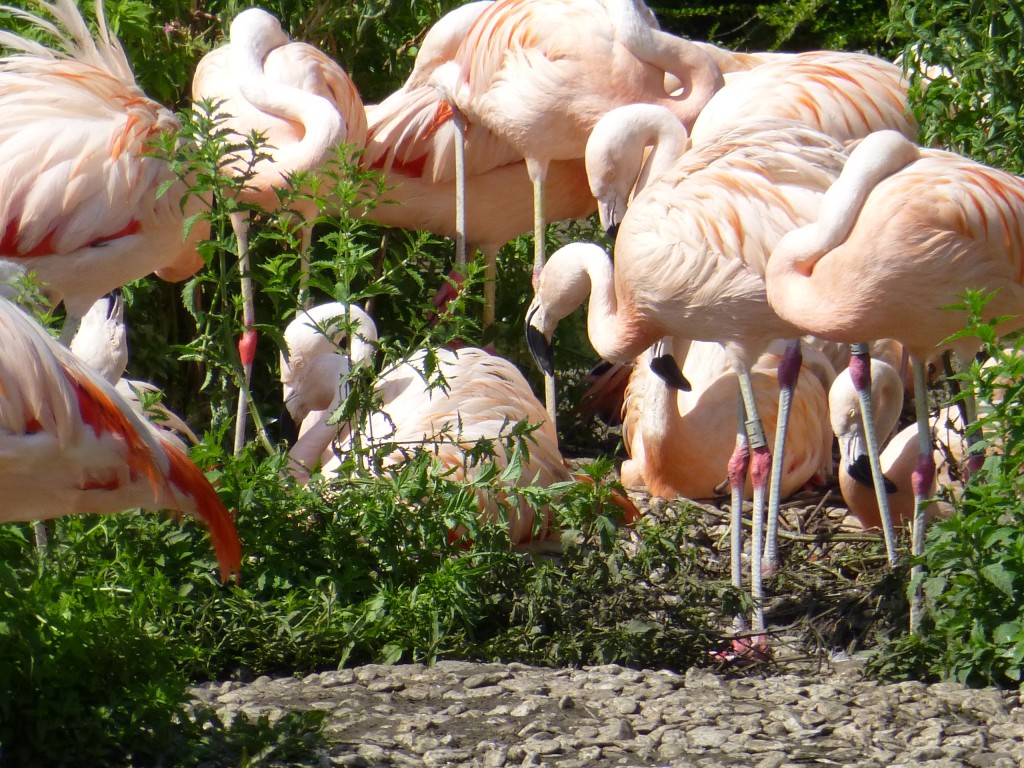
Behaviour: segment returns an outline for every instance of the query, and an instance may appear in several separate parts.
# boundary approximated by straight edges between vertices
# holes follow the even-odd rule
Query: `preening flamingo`
[[[379,104],[366,106],[369,129],[365,159],[368,166],[383,172],[385,192],[364,215],[379,224],[426,231],[458,239],[454,114],[438,89],[429,84],[434,69],[452,58],[476,17],[493,3],[485,0],[456,8],[432,26],[423,41],[412,73],[404,86]],[[466,198],[472,202],[464,209],[464,236],[468,250],[479,249],[486,259],[483,328],[494,324],[496,257],[502,245],[533,228],[533,192],[525,162],[516,150],[479,123],[470,124],[465,130]],[[548,194],[547,217],[551,220],[584,218],[593,212],[596,204],[589,192],[582,159],[551,162],[545,182]]]
[[[916,505],[912,552],[922,552],[928,494],[934,475],[923,363],[945,339],[963,328],[963,314],[947,310],[969,288],[995,293],[985,309],[985,316],[1010,315],[1002,329],[1004,333],[1021,326],[1024,312],[1024,180],[946,151],[922,149],[895,132],[883,131],[868,136],[853,152],[842,175],[826,194],[816,220],[786,236],[773,251],[766,276],[768,299],[779,314],[808,332],[837,341],[891,337],[905,345],[915,370],[915,397],[921,456],[913,478]],[[953,346],[973,352],[973,342],[964,338]]]
[[[534,190],[535,279],[545,261],[545,176],[551,161],[582,158],[590,130],[601,116],[613,107],[634,102],[655,102],[671,109],[688,128],[704,104],[723,83],[721,72],[702,48],[658,29],[651,11],[640,0],[499,0],[480,14],[456,53],[454,60],[436,69],[433,80],[471,124],[479,123],[506,140],[523,156]],[[545,401],[553,417],[555,395],[552,374],[545,374]],[[672,95],[665,89],[666,74],[671,74],[683,87]]]
[[[920,457],[915,424],[889,437],[898,423],[904,401],[904,383],[896,370],[883,360],[873,358],[870,370],[872,403],[874,407],[877,444],[885,446],[880,455],[880,463],[885,479],[885,487],[894,524],[899,527],[913,519],[915,506],[912,475]],[[829,393],[830,421],[839,445],[840,456],[838,474],[840,489],[850,511],[865,529],[881,530],[881,518],[864,439],[864,425],[859,408],[859,396],[848,369],[838,375]],[[954,460],[959,465],[963,459],[962,420],[958,408],[942,408],[930,421],[933,432],[942,432],[942,447],[950,452],[948,456],[936,445],[935,452],[936,462]],[[944,516],[951,512],[948,504],[939,501],[937,515]],[[927,494],[933,496],[937,485],[934,481]]]
[[[152,154],[151,144],[160,134],[177,130],[179,123],[171,112],[150,99],[138,88],[123,50],[106,25],[101,2],[97,2],[98,37],[94,39],[72,0],[56,0],[53,5],[40,3],[55,23],[20,10],[9,9],[55,38],[60,51],[1,30],[0,45],[17,52],[0,60],[0,200],[0,257],[36,274],[50,300],[63,301],[67,316],[63,338],[69,341],[80,319],[93,302],[116,287],[154,272],[166,280],[182,280],[194,274],[203,264],[195,245],[208,234],[208,223],[196,222],[186,236],[183,229],[186,216],[199,212],[202,202],[187,195],[184,182],[176,181],[166,161]],[[161,196],[157,193],[164,184],[171,184]]]
[[[235,175],[251,173],[239,198],[270,212],[282,208],[279,194],[290,185],[290,176],[298,172],[317,172],[331,160],[343,143],[357,150],[366,144],[366,118],[362,101],[350,76],[335,62],[310,44],[290,41],[277,18],[257,7],[241,11],[231,23],[229,42],[205,55],[198,65],[192,81],[192,97],[195,102],[207,100],[218,103],[217,113],[225,116],[222,126],[244,138],[256,132],[266,137],[265,157],[252,164],[251,159],[239,155],[226,168]],[[242,287],[244,335],[238,346],[247,386],[255,354],[255,318],[248,248],[248,210],[233,214],[231,219],[238,243]],[[308,253],[312,231],[304,222],[302,228],[299,304],[304,307],[308,291]],[[240,391],[235,439],[236,453],[245,445],[245,387]],[[316,201],[297,199],[288,205],[305,222],[318,215]],[[323,191],[330,193],[330,179],[325,177]]]
[[[198,518],[209,528],[223,580],[240,573],[241,547],[232,519],[201,470],[122,400],[109,384],[57,342],[12,302],[0,297],[0,492],[4,500],[0,517],[5,522],[23,522],[83,513],[111,513],[133,508],[180,511]]]
[[[590,296],[588,327],[592,345],[604,359],[626,363],[662,337],[722,342],[741,381],[748,414],[756,406],[746,372],[773,340],[799,337],[797,327],[779,318],[767,304],[762,276],[771,250],[785,233],[811,218],[823,193],[835,179],[845,159],[842,146],[828,136],[790,122],[749,123],[703,147],[690,150],[637,196],[623,217],[615,247],[614,273],[609,256],[592,244],[570,244],[555,254],[543,272],[527,317],[528,340],[541,365],[551,368],[550,337],[558,321]],[[755,524],[752,561],[755,598],[759,601],[763,508],[769,460],[765,445],[754,449]],[[733,578],[739,580],[739,545],[733,541]],[[734,503],[734,535],[740,535],[741,502]],[[733,479],[734,495],[741,493],[745,472]]]
[[[625,487],[646,487],[652,495],[668,498],[679,496],[694,499],[714,497],[727,479],[729,460],[734,450],[739,382],[722,346],[714,343],[692,342],[680,366],[692,390],[685,392],[672,387],[650,371],[643,358],[633,367],[623,404],[622,435],[629,458],[620,469]],[[832,434],[827,425],[828,410],[827,390],[835,374],[829,361],[810,352],[818,366],[804,366],[798,376],[781,486],[782,496],[789,496],[814,478],[831,472]],[[751,370],[751,382],[758,409],[770,434],[777,416],[778,365],[782,350],[778,342],[755,362]],[[746,479],[745,497],[752,497],[751,480]]]

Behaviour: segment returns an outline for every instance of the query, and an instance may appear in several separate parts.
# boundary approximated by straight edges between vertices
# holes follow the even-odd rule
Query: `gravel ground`
[[[526,665],[445,661],[432,665],[370,665],[306,676],[213,683],[194,689],[195,697],[229,719],[239,712],[278,719],[291,709],[313,709],[325,711],[326,752],[318,756],[323,765],[377,766],[540,766],[744,766],[761,768],[818,765],[863,767],[911,766],[1001,768],[1024,765],[1024,713],[1017,692],[967,689],[956,684],[880,683],[863,676],[863,652],[884,613],[862,584],[883,561],[877,541],[844,529],[844,511],[833,491],[806,495],[787,505],[783,558],[794,561],[767,607],[776,657],[739,677],[734,671],[630,669],[612,665],[574,669],[537,668]],[[720,508],[706,505],[704,547],[728,540],[725,516]],[[637,497],[646,514],[671,514],[672,507]]]
[[[633,670],[612,665],[574,669],[544,669],[518,664],[482,664],[446,661],[431,665],[372,665],[296,678],[260,678],[248,684],[214,683],[196,690],[196,696],[229,717],[238,712],[280,718],[289,707],[325,710],[328,749],[321,757],[324,765],[500,767],[545,765],[571,768],[625,766],[739,766],[761,768],[814,765],[877,768],[904,766],[1010,768],[1024,764],[1024,714],[1017,692],[966,689],[956,684],[881,684],[863,678],[857,661],[839,661],[818,673],[730,679],[695,667],[683,674],[659,670]]]

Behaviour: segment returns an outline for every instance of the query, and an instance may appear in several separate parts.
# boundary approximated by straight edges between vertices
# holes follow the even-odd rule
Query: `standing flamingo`
[[[368,135],[365,159],[368,166],[383,173],[384,190],[372,207],[368,206],[363,216],[384,225],[428,231],[457,239],[460,235],[456,211],[455,114],[438,90],[429,83],[433,70],[453,57],[471,24],[493,1],[483,0],[457,8],[438,21],[423,39],[413,72],[403,86],[378,105],[367,105]],[[486,259],[483,325],[485,330],[494,323],[497,251],[507,242],[533,228],[533,193],[525,161],[508,143],[477,122],[465,127],[465,197],[473,202],[464,209],[463,235],[468,250],[480,250]],[[551,162],[545,184],[548,192],[547,217],[552,220],[584,218],[594,211],[595,203],[589,191],[582,159]]]
[[[100,376],[79,361],[12,302],[0,297],[0,493],[4,499],[0,521],[19,522],[86,513],[110,513],[132,508],[180,511],[199,518],[208,527],[224,581],[240,571],[241,546],[233,522],[212,486],[196,466],[145,420],[138,416]]]
[[[922,552],[928,493],[935,472],[928,419],[924,362],[944,340],[963,328],[963,315],[946,310],[969,288],[995,293],[985,308],[985,317],[1010,316],[1000,330],[1009,331],[1021,325],[1024,308],[1024,180],[945,151],[921,149],[899,134],[883,130],[868,137],[851,154],[847,168],[825,196],[816,221],[789,234],[776,246],[766,274],[768,299],[780,315],[813,334],[838,341],[893,337],[906,347],[914,368],[920,456],[913,477],[915,504],[912,553]],[[951,347],[973,353],[974,343],[962,338]],[[911,628],[917,628],[919,595],[912,603]]]
[[[534,192],[535,279],[545,261],[545,176],[551,161],[582,158],[590,130],[601,116],[613,107],[634,102],[660,103],[673,111],[690,128],[699,111],[723,82],[721,73],[701,47],[659,30],[649,9],[637,0],[499,0],[479,15],[452,61],[435,70],[433,79],[470,123],[480,123],[510,143],[524,157]],[[545,374],[545,401],[553,417],[555,396],[553,374]],[[671,74],[683,87],[671,95],[665,88],[666,74]]]
[[[154,272],[165,280],[182,280],[194,274],[203,264],[195,245],[208,234],[208,223],[197,221],[185,235],[185,218],[199,212],[202,201],[187,195],[185,183],[176,180],[167,162],[153,154],[150,145],[163,133],[176,131],[180,125],[172,113],[144,95],[137,85],[120,44],[108,29],[101,4],[97,2],[98,38],[94,39],[72,0],[56,0],[53,5],[40,3],[57,24],[18,9],[8,10],[55,37],[62,50],[54,50],[5,30],[0,32],[0,45],[18,52],[0,59],[0,172],[0,257],[36,274],[46,295],[54,302],[63,301],[67,317],[62,338],[69,341],[82,317],[95,300],[117,287]]]
[[[610,361],[626,362],[663,337],[721,342],[739,376],[748,419],[757,425],[756,403],[747,373],[754,362],[774,339],[799,337],[797,328],[774,313],[765,300],[763,274],[770,252],[782,235],[811,218],[823,193],[835,179],[845,159],[842,146],[828,136],[788,121],[749,123],[703,147],[688,152],[636,197],[624,216],[616,240],[614,270],[607,254],[592,244],[570,244],[556,253],[543,271],[534,301],[527,312],[528,341],[542,366],[551,367],[550,337],[557,322],[591,295],[587,329],[596,352]],[[763,434],[751,461],[755,487],[751,591],[760,603],[763,512],[769,459]],[[740,582],[741,493],[746,473],[739,464],[730,476],[733,487],[733,580]],[[755,628],[763,629],[763,614],[756,608]],[[735,456],[744,456],[742,439]]]
[[[276,18],[259,8],[250,8],[238,14],[231,24],[230,42],[208,53],[198,64],[192,83],[192,98],[197,102],[206,100],[218,102],[218,113],[226,115],[223,126],[244,137],[256,132],[266,137],[265,157],[251,163],[236,157],[227,170],[237,175],[249,173],[239,199],[270,212],[281,208],[279,193],[290,185],[290,176],[298,172],[316,172],[332,159],[343,142],[358,150],[366,144],[366,115],[355,84],[337,63],[309,44],[290,41]],[[239,397],[235,439],[236,453],[245,444],[246,391],[255,355],[255,316],[248,250],[248,211],[233,213],[231,219],[238,243],[242,285],[244,334],[238,346],[245,379]],[[310,226],[303,223],[301,244],[302,266],[299,289],[299,305],[305,306],[308,289],[308,251],[312,234]],[[318,213],[316,201],[298,199],[290,207],[306,222]]]

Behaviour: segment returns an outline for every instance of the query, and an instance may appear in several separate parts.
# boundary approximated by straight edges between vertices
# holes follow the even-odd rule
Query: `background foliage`
[[[205,531],[143,514],[59,520],[54,545],[44,558],[31,550],[27,526],[0,527],[0,741],[0,765],[156,765],[235,764],[247,753],[250,765],[310,759],[320,738],[315,715],[297,715],[273,725],[240,719],[228,728],[211,714],[183,709],[187,682],[270,673],[296,673],[368,661],[516,658],[541,664],[620,663],[681,668],[699,662],[717,639],[715,605],[727,614],[741,598],[685,552],[691,521],[685,510],[671,524],[644,520],[630,533],[619,532],[607,501],[609,463],[600,461],[590,470],[597,483],[527,492],[536,504],[552,503],[570,532],[563,558],[512,554],[502,525],[477,526],[470,487],[442,476],[424,456],[378,480],[354,468],[345,479],[304,489],[282,478],[274,424],[280,403],[276,363],[281,330],[293,311],[298,254],[295,231],[279,218],[262,216],[253,230],[261,343],[253,385],[257,417],[269,428],[269,445],[252,441],[238,458],[228,454],[237,368],[238,314],[234,247],[223,204],[212,212],[215,236],[204,248],[209,268],[182,286],[146,279],[129,287],[130,375],[160,384],[171,407],[184,415],[204,438],[192,455],[216,483],[225,503],[236,510],[246,558],[240,586],[218,585]],[[924,138],[1019,171],[1020,6],[1016,2],[893,2],[845,2],[802,1],[788,4],[735,2],[652,6],[665,29],[746,50],[832,48],[914,56],[947,70],[925,90],[914,76]],[[986,469],[987,487],[965,502],[966,515],[934,530],[928,564],[929,623],[924,637],[900,640],[879,657],[878,672],[899,675],[949,675],[972,682],[1017,682],[1024,644],[1019,623],[1021,533],[1006,508],[1019,498],[1013,453]],[[315,297],[373,303],[387,360],[456,338],[480,344],[477,274],[451,316],[435,328],[426,323],[430,296],[450,267],[451,244],[425,234],[389,231],[345,212],[317,221]],[[278,0],[262,6],[281,18],[293,37],[320,46],[350,71],[368,104],[396,89],[410,69],[424,30],[455,2]],[[176,110],[188,110],[190,77],[200,56],[218,44],[241,2],[111,0],[106,11],[146,92]],[[530,294],[530,241],[525,238],[505,246],[499,258],[498,327],[490,341],[539,384],[522,342],[522,297]],[[209,115],[182,115],[198,150],[176,156],[182,168],[208,168],[205,189],[230,200],[229,184],[212,172],[223,146]],[[594,360],[580,322],[560,326],[559,369],[582,371]],[[561,443],[578,451],[614,450],[567,411]],[[550,238],[598,238],[592,223],[551,230]],[[454,550],[446,532],[456,522],[471,529],[472,547]],[[345,196],[366,182],[338,161]],[[566,410],[582,389],[579,375],[562,382]],[[1005,440],[1015,438],[1020,416],[1000,415]],[[979,593],[988,596],[989,613],[973,615]]]

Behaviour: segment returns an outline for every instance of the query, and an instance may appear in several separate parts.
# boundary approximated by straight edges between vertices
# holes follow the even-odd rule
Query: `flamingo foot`
[[[431,300],[431,304],[436,309],[442,312],[446,309],[448,304],[458,296],[461,290],[462,284],[465,280],[465,276],[453,269],[449,273],[446,281],[435,293]],[[438,314],[434,312],[430,312],[427,319],[431,326],[435,325],[440,319]]]
[[[711,660],[726,667],[737,668],[744,668],[752,665],[770,662],[774,656],[774,652],[765,634],[734,638],[731,642],[729,650],[719,651],[713,651],[709,653]]]

